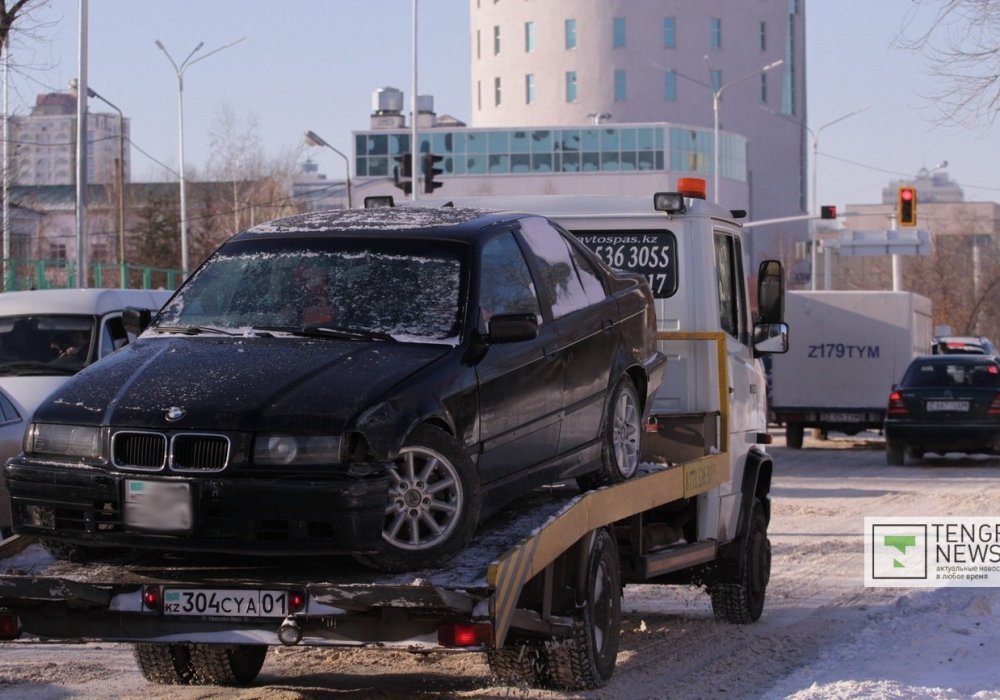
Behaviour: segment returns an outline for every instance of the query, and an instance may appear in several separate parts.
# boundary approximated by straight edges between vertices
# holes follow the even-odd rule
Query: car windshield
[[[426,240],[381,238],[330,238],[249,239],[228,243],[197,271],[159,315],[152,330],[239,333],[282,331],[354,339],[387,339],[412,342],[458,343],[463,307],[463,266],[460,247]]]
[[[946,387],[972,387],[995,388],[1000,387],[1000,367],[994,362],[914,362],[903,377],[902,385],[907,388]]]
[[[12,376],[28,374],[72,374],[86,366],[90,354],[96,319],[90,316],[70,315],[22,315],[0,317],[0,376]]]

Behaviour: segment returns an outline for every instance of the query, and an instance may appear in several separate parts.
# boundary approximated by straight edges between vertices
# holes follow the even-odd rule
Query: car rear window
[[[1000,387],[1000,367],[994,362],[914,362],[907,371],[903,379],[902,385],[909,388],[932,387]]]

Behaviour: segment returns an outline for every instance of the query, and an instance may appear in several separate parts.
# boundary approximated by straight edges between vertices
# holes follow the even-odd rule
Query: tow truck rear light
[[[142,599],[144,607],[157,612],[161,610],[162,606],[162,599],[159,587],[155,586],[146,586],[143,590]]]
[[[294,613],[300,612],[305,608],[306,598],[305,591],[294,589],[289,592],[288,601],[289,612]]]
[[[18,638],[21,634],[21,624],[18,614],[7,612],[0,612],[0,639],[5,640],[13,640]]]
[[[910,412],[902,398],[900,392],[895,391],[890,394],[887,412],[890,415],[900,415],[909,414]]]
[[[438,644],[444,647],[462,647],[489,646],[493,640],[493,629],[491,623],[446,623],[438,626]]]

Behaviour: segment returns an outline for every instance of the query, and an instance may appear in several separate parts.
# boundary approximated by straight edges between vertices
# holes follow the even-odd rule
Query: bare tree
[[[19,19],[23,14],[27,14],[29,10],[34,9],[44,4],[48,0],[16,0],[12,3],[7,0],[0,0],[0,49],[6,46],[8,39],[16,23],[20,28],[20,23]]]
[[[922,55],[937,86],[931,94],[924,95],[938,111],[942,122],[980,126],[990,126],[1000,110],[1000,3],[995,0],[913,0],[913,9],[909,12],[896,42],[898,46]]]

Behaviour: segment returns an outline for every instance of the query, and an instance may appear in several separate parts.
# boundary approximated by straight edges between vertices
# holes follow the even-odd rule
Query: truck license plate
[[[190,486],[187,482],[143,480],[126,480],[123,516],[125,526],[131,528],[169,532],[177,532],[190,531],[192,527],[192,511]]]
[[[288,592],[280,590],[203,589],[185,589],[169,588],[164,590],[164,598],[163,611],[165,615],[192,616],[248,617],[285,617],[288,613]]]
[[[854,413],[823,413],[821,416],[821,420],[825,422],[840,423],[859,423],[864,421],[864,414]]]
[[[969,401],[945,400],[931,400],[926,402],[926,410],[929,412],[969,412]]]

